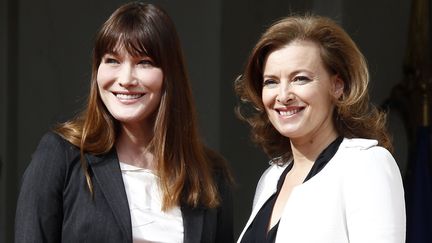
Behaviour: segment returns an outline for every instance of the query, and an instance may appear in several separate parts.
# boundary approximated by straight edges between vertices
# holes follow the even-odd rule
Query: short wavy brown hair
[[[265,62],[269,54],[297,40],[308,40],[317,43],[320,48],[320,55],[325,66],[331,73],[336,74],[344,81],[344,92],[339,100],[335,100],[335,111],[333,115],[333,121],[339,135],[349,138],[358,137],[378,140],[380,145],[392,151],[392,146],[385,125],[386,121],[385,114],[370,103],[368,92],[369,73],[366,61],[356,44],[350,37],[339,25],[329,18],[312,15],[301,16],[297,15],[285,18],[273,24],[261,37],[249,56],[244,72],[235,82],[235,90],[240,99],[240,103],[236,109],[238,117],[251,125],[251,134],[252,140],[263,148],[269,157],[291,156],[289,139],[278,132],[269,121],[261,99],[263,71]]]

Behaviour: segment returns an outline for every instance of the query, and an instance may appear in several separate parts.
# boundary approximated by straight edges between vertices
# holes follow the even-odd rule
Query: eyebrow
[[[112,50],[110,51],[106,51],[104,55],[103,54],[102,58],[106,55],[112,55],[116,57],[120,57],[122,55],[118,52],[120,51]],[[141,55],[134,56],[130,54],[132,53],[127,52],[129,56],[132,56],[130,57],[139,59],[144,58],[148,58],[152,60],[154,59],[150,57],[150,56],[145,53],[144,53]]]
[[[119,53],[116,51],[107,51],[103,54],[102,58],[103,57],[107,55],[119,56]]]
[[[289,77],[292,77],[300,73],[304,72],[309,74],[310,75],[314,75],[314,72],[304,69],[298,69],[300,70],[296,70],[289,73]],[[272,74],[267,74],[263,73],[263,77],[277,78],[279,76]]]
[[[277,79],[277,76],[275,75],[269,74],[265,74],[264,73],[263,78],[266,78]]]

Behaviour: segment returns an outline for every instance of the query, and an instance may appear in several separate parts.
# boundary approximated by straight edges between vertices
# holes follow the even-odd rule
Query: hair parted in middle
[[[161,181],[161,189],[163,193],[163,210],[168,209],[183,202],[191,206],[216,207],[219,203],[219,197],[216,184],[212,174],[213,166],[207,157],[204,146],[199,138],[197,120],[192,95],[179,38],[172,20],[162,9],[152,4],[146,4],[139,2],[133,2],[123,5],[117,9],[102,26],[95,39],[92,64],[92,75],[89,99],[86,109],[75,119],[60,125],[56,128],[56,132],[73,144],[79,147],[81,151],[82,166],[86,174],[87,184],[92,192],[92,186],[91,177],[88,170],[88,165],[84,158],[84,153],[103,154],[113,149],[120,127],[119,122],[113,118],[103,103],[98,90],[97,77],[98,68],[104,55],[108,53],[116,53],[121,47],[132,56],[148,56],[154,61],[154,65],[162,69],[164,79],[160,104],[154,115],[154,136],[151,141],[150,148],[157,162],[157,173]]]
[[[340,99],[334,100],[335,108],[333,115],[333,122],[339,135],[349,138],[357,137],[374,139],[378,140],[379,144],[391,151],[392,147],[385,125],[386,121],[385,115],[369,102],[368,88],[369,74],[365,58],[349,35],[334,21],[325,17],[308,14],[306,15],[295,15],[284,18],[277,22],[267,29],[253,49],[247,61],[243,74],[239,76],[235,82],[235,89],[241,103],[235,108],[239,118],[249,123],[251,127],[251,136],[253,141],[262,147],[268,156],[273,157],[283,156],[285,158],[291,157],[290,140],[276,130],[268,119],[261,97],[263,85],[263,71],[266,60],[269,54],[297,40],[311,40],[319,46],[322,62],[330,74],[337,74],[344,83],[344,90]]]

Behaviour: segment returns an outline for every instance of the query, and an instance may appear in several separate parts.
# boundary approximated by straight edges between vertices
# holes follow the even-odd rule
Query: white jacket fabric
[[[405,243],[406,218],[403,186],[399,169],[393,157],[385,148],[377,146],[377,140],[359,139],[349,139],[345,138],[334,156],[320,172],[304,183],[295,187],[291,193],[282,213],[276,237],[276,243],[288,242],[303,243]],[[257,213],[270,196],[276,192],[279,178],[286,166],[280,166],[273,163],[263,174],[257,186],[251,215],[238,240],[240,242],[246,230],[252,222]]]

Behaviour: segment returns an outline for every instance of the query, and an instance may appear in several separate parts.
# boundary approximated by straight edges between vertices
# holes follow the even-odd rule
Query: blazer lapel
[[[130,211],[128,203],[125,189],[117,156],[114,150],[101,157],[90,155],[86,155],[87,159],[94,174],[95,181],[92,183],[97,183],[111,208],[112,211],[120,227],[124,233],[128,242],[132,242],[132,231]]]
[[[203,227],[203,219],[204,209],[198,208],[190,208],[192,207],[186,205],[182,205],[181,208],[183,218],[184,234],[184,242],[193,243],[197,243],[201,242],[201,239]]]
[[[265,172],[258,185],[256,191],[255,199],[251,214],[244,228],[239,237],[238,241],[239,243],[244,234],[250,225],[253,221],[256,215],[261,208],[264,204],[277,190],[277,184],[280,177],[287,165],[287,164],[282,166],[274,165],[269,170]]]

